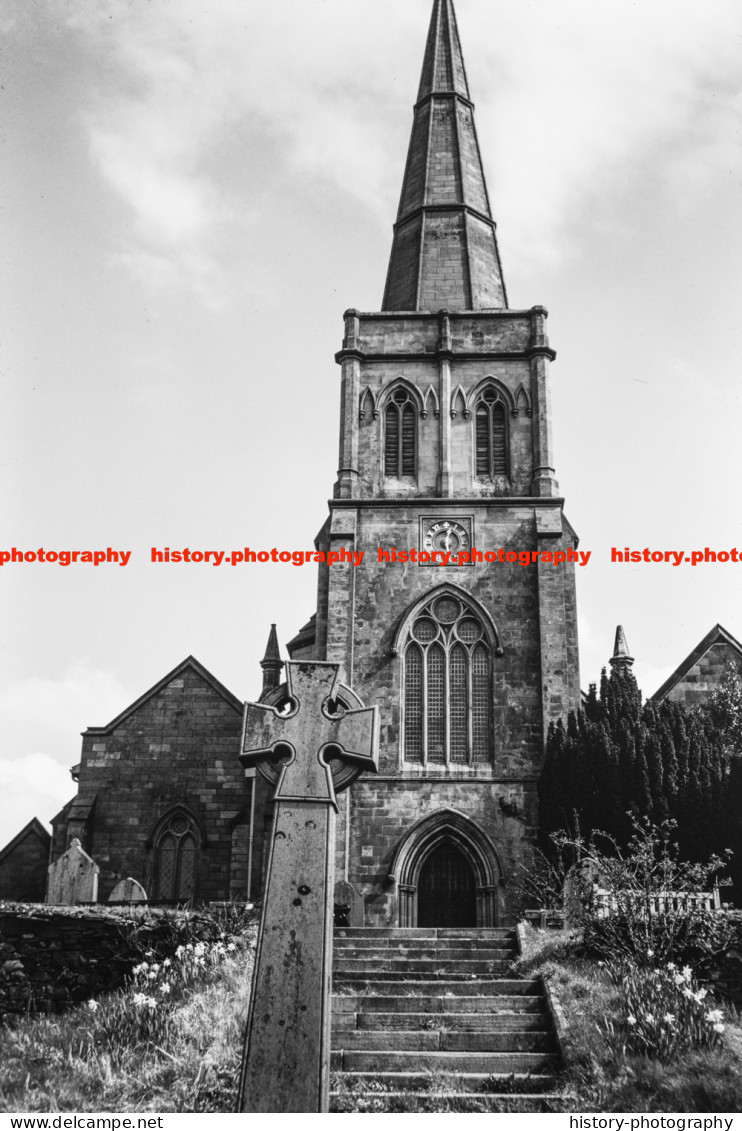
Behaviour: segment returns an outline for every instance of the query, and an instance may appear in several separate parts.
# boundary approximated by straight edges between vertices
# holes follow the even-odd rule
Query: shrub
[[[673,911],[647,916],[638,915],[626,909],[622,909],[604,918],[593,915],[586,916],[583,939],[586,953],[611,961],[629,960],[644,966],[672,962],[683,964],[704,962],[724,952],[740,935],[739,925],[723,912],[691,911]]]
[[[509,895],[513,911],[518,917],[522,917],[526,910],[536,908],[550,910],[561,908],[564,884],[572,864],[571,853],[562,851],[557,846],[550,857],[535,848],[531,864],[516,866],[508,883]]]
[[[571,850],[577,863],[572,873],[581,879],[582,915],[585,945],[588,951],[611,961],[632,961],[641,965],[653,965],[658,962],[681,961],[717,953],[729,945],[733,930],[723,917],[693,908],[689,896],[713,888],[718,873],[725,867],[725,861],[713,855],[706,863],[691,863],[681,860],[673,837],[675,826],[670,820],[657,825],[647,820],[634,819],[632,836],[626,849],[622,849],[613,838],[596,832],[589,842],[563,835],[553,838],[561,855]]]

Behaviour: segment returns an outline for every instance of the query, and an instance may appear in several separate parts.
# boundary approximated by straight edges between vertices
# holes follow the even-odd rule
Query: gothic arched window
[[[410,393],[405,388],[399,388],[393,395],[385,410],[384,419],[385,428],[384,447],[384,475],[394,477],[413,477],[416,472],[416,416],[415,407]]]
[[[475,415],[476,457],[476,474],[480,476],[496,477],[509,475],[509,444],[507,408],[499,392],[493,386],[488,386],[481,395],[477,404]]]
[[[187,900],[194,897],[196,885],[196,865],[199,837],[194,824],[183,811],[176,811],[159,827],[155,842],[155,898],[161,900]]]
[[[418,612],[411,624],[404,655],[404,759],[409,762],[442,765],[471,765],[491,761],[491,648],[485,628],[479,617],[457,596],[444,594],[435,597]]]

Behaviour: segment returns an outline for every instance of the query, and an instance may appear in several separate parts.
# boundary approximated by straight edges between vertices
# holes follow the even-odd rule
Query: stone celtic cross
[[[378,708],[364,708],[357,696],[339,681],[339,664],[316,662],[288,662],[286,687],[278,705],[246,704],[241,759],[244,766],[256,765],[260,773],[275,785],[273,829],[251,995],[239,1095],[240,1112],[320,1112],[328,1110],[336,795],[366,770],[376,772],[378,755]]]

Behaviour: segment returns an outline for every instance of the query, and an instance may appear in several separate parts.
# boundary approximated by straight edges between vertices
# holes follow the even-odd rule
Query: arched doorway
[[[500,868],[494,847],[488,837],[473,820],[451,809],[442,809],[416,823],[400,841],[394,856],[390,877],[397,884],[397,922],[400,927],[495,926],[497,919],[497,892],[500,876]]]
[[[449,927],[464,928],[477,926],[476,887],[474,873],[467,859],[451,840],[446,839],[429,854],[421,867],[418,881],[417,904],[417,926],[422,927]]]

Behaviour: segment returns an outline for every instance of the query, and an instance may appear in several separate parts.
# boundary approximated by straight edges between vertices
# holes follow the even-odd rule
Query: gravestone
[[[140,883],[132,877],[128,877],[119,881],[115,886],[109,896],[109,903],[121,902],[132,903],[146,901],[147,897],[146,892]]]
[[[595,887],[599,877],[597,865],[592,860],[584,860],[572,866],[567,872],[563,885],[563,904],[566,926],[571,928],[580,926],[584,923],[586,914],[592,905]]]
[[[241,762],[254,766],[275,786],[273,826],[262,917],[256,955],[239,1094],[239,1111],[258,1113],[324,1112],[329,1104],[330,1014],[332,958],[336,793],[348,787],[364,770],[376,771],[378,754],[378,709],[365,707],[354,693],[339,682],[339,664],[287,662],[287,686],[280,692],[278,705],[246,704]]]
[[[72,905],[97,901],[99,867],[89,855],[82,849],[80,839],[74,838],[66,852],[48,867],[48,883],[46,903],[52,905]]]
[[[335,925],[348,927],[363,926],[364,918],[364,909],[363,898],[354,886],[346,881],[339,881],[335,883],[334,894]]]

